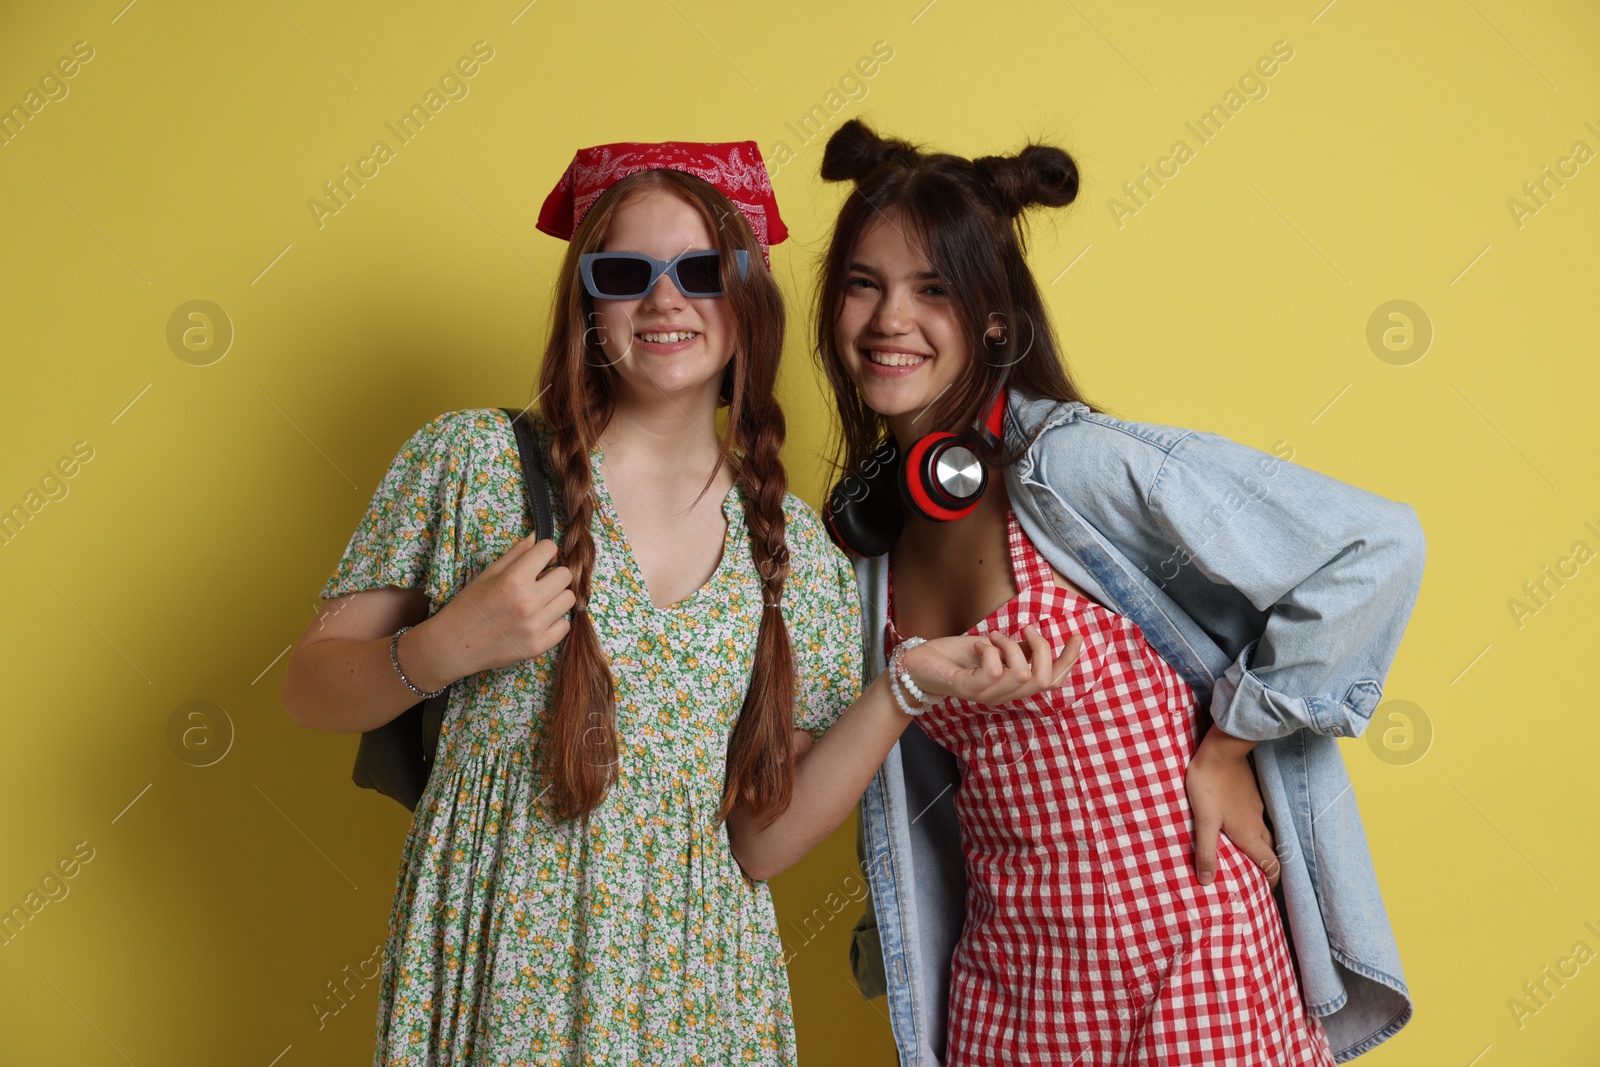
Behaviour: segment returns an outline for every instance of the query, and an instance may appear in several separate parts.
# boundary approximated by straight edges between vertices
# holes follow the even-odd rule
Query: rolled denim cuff
[[[1263,741],[1285,736],[1303,728],[1320,734],[1337,737],[1358,737],[1365,729],[1382,696],[1382,685],[1374,679],[1363,679],[1349,685],[1339,701],[1322,696],[1292,697],[1268,687],[1247,666],[1259,640],[1250,642],[1215,684],[1210,711],[1213,722],[1226,733],[1245,740]]]

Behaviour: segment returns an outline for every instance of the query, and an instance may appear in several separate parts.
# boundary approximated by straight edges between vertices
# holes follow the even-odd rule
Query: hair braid
[[[739,248],[754,258],[762,249],[747,221],[720,190],[694,175],[669,169],[644,171],[622,179],[598,199],[573,234],[552,298],[551,332],[534,398],[552,432],[550,474],[564,495],[566,519],[561,562],[573,571],[574,608],[572,625],[560,646],[538,760],[549,780],[552,805],[561,818],[584,816],[601,802],[616,779],[620,748],[613,674],[588,611],[597,549],[591,534],[594,484],[589,453],[610,421],[614,409],[613,372],[587,326],[594,306],[578,280],[581,255],[600,249],[618,208],[634,195],[654,190],[679,196],[699,211],[718,249],[729,257]],[[764,599],[750,683],[729,744],[721,819],[740,801],[768,823],[787,806],[792,795],[791,734],[795,695],[793,655],[780,605],[789,563],[783,518],[787,486],[779,456],[786,428],[774,394],[786,315],[779,288],[769,271],[753,269],[728,287],[725,297],[735,326],[734,351],[720,391],[729,408],[721,458],[737,466],[753,558],[761,573]],[[713,485],[719,466],[708,478],[702,494]]]
[[[575,597],[571,625],[558,653],[545,737],[544,761],[553,807],[563,820],[584,814],[597,805],[615,779],[618,753],[615,719],[615,695],[610,667],[588,610],[596,552],[590,527],[594,507],[593,478],[588,452],[603,423],[603,398],[585,397],[584,367],[572,367],[570,374],[551,373],[549,410],[571,411],[573,417],[554,421],[550,460],[554,483],[562,487],[566,520],[559,562],[572,571]]]
[[[787,431],[782,411],[769,392],[752,389],[761,399],[747,406],[740,426],[731,428],[744,453],[737,474],[746,499],[745,516],[754,561],[763,581],[763,606],[756,644],[755,664],[740,716],[729,742],[725,791],[717,817],[724,820],[737,803],[745,805],[761,825],[768,825],[788,808],[793,795],[792,736],[795,689],[793,650],[781,608],[789,564],[784,506],[788,483],[779,455]]]

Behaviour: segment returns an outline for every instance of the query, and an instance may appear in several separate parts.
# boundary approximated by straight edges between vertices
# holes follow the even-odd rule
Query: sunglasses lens
[[[596,288],[603,297],[629,297],[641,295],[646,291],[651,273],[651,265],[645,259],[616,257],[596,260],[591,264],[591,274]]]
[[[709,296],[720,295],[723,291],[719,252],[713,250],[684,256],[677,262],[677,273],[681,283],[681,290],[685,296]]]

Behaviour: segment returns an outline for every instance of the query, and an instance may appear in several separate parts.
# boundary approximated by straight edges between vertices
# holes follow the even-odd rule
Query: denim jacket
[[[1419,591],[1426,549],[1414,509],[1216,434],[1115,418],[1081,404],[1012,396],[1007,446],[1032,445],[1004,474],[1011,504],[1027,536],[1067,579],[1140,627],[1148,643],[1187,681],[1217,727],[1258,743],[1251,754],[1283,871],[1277,894],[1306,1006],[1324,1025],[1339,1063],[1382,1044],[1409,1021],[1413,1008],[1337,738],[1359,736],[1367,726]],[[943,1063],[951,954],[964,924],[965,879],[953,798],[959,775],[954,758],[912,724],[889,754],[861,801],[859,850],[872,892],[850,956],[863,995],[886,991],[901,1067],[934,1067]],[[884,668],[887,556],[855,559],[862,611],[867,681]]]

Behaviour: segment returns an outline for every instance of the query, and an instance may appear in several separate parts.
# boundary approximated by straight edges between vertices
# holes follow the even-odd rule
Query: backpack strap
[[[543,469],[533,430],[523,410],[512,408],[502,408],[513,424],[517,443],[525,493],[533,516],[537,539],[554,539],[554,528],[548,482]]]

